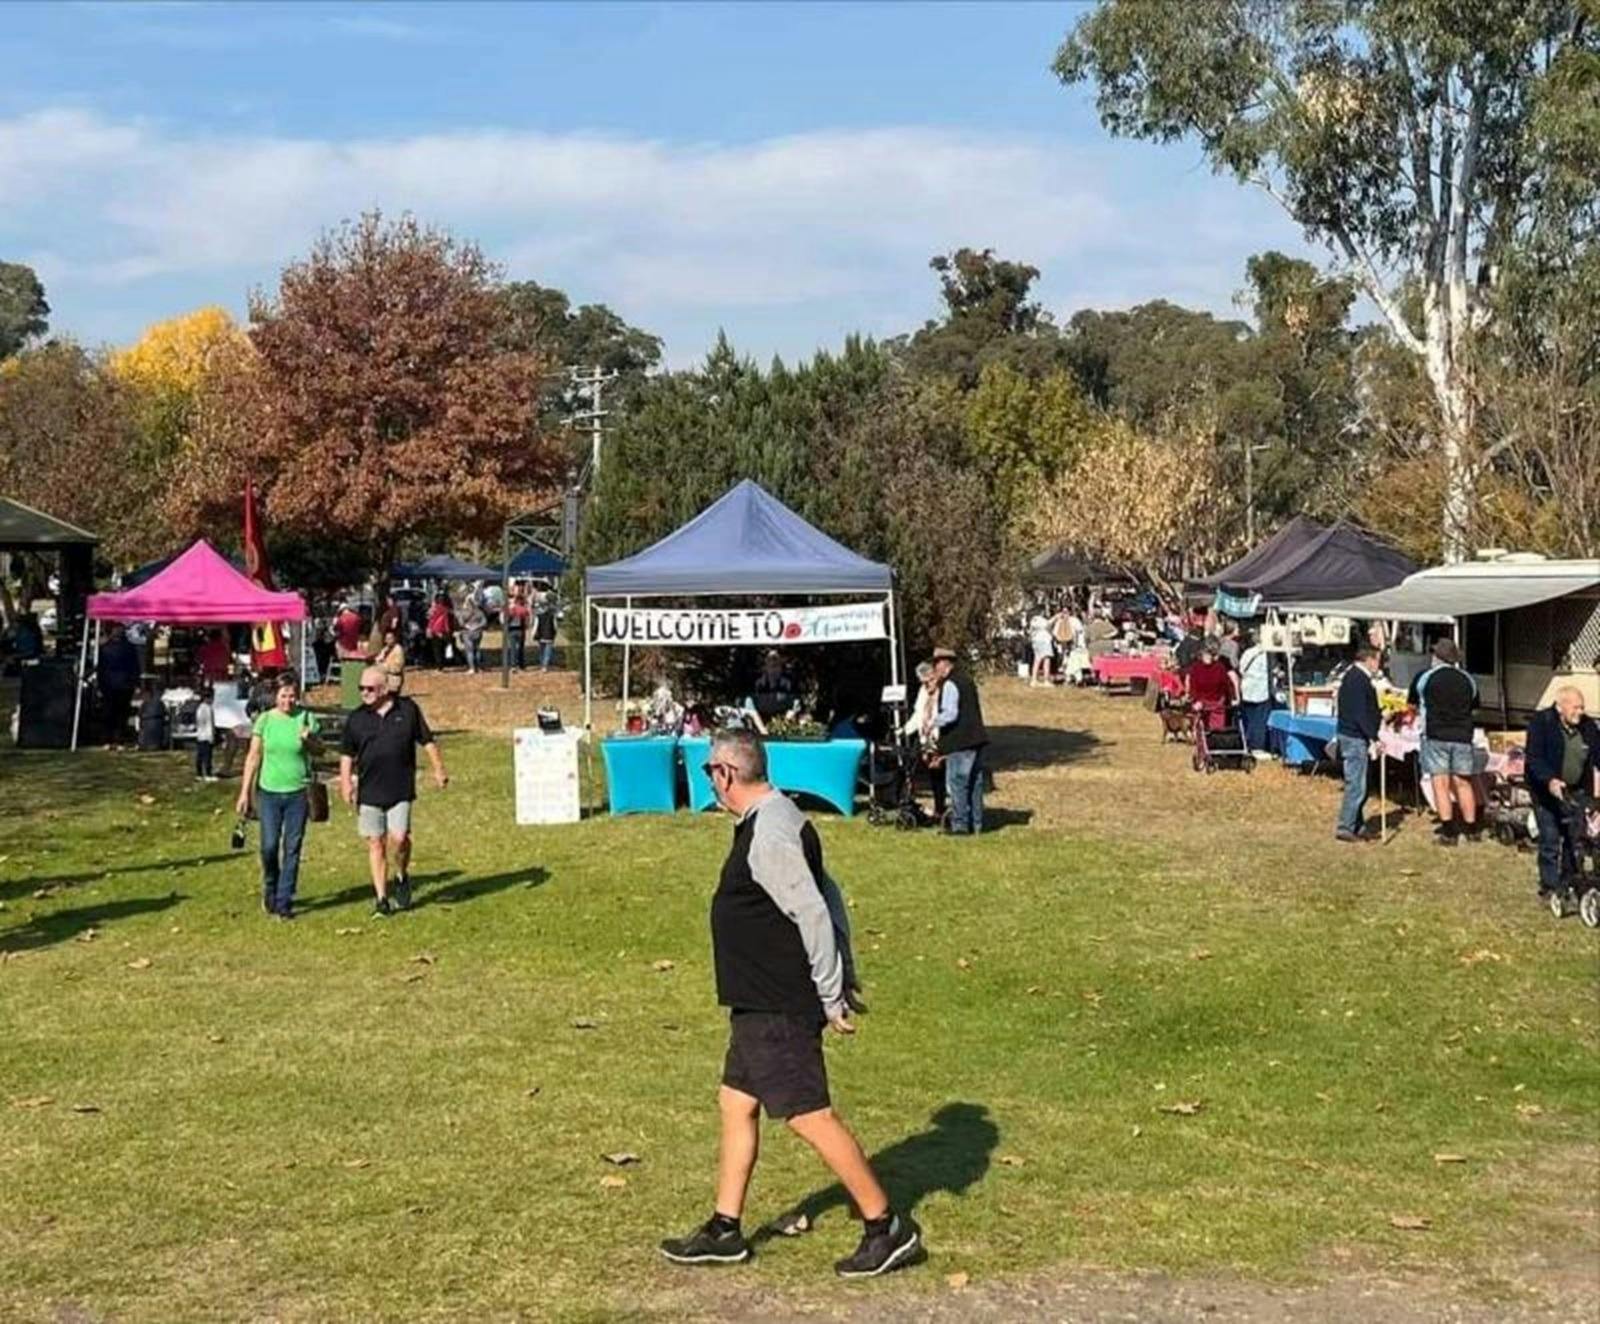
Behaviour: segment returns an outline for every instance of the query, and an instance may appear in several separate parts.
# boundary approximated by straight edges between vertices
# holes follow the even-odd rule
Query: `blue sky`
[[[883,336],[914,327],[937,310],[929,255],[967,244],[1040,266],[1040,298],[1058,315],[1164,297],[1228,313],[1248,254],[1272,246],[1304,252],[1297,230],[1269,200],[1209,174],[1195,149],[1111,141],[1100,129],[1087,91],[1060,87],[1047,66],[1079,8],[1060,4],[129,4],[11,4],[5,8],[6,82],[0,86],[0,257],[33,263],[48,286],[54,328],[93,343],[129,341],[148,322],[210,302],[242,314],[247,290],[265,285],[324,228],[368,208],[407,211],[476,241],[513,276],[555,285],[663,335],[673,365],[698,360],[721,327],[750,354],[802,356],[855,330]]]

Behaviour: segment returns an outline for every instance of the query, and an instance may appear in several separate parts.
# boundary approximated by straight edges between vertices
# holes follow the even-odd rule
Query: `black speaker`
[[[18,743],[20,748],[61,749],[71,747],[76,669],[74,662],[40,662],[23,669],[20,689]],[[93,692],[87,691],[78,738],[80,744],[98,743],[103,737],[97,711],[92,704]]]

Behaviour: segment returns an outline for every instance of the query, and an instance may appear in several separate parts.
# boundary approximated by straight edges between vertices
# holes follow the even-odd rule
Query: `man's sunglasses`
[[[386,688],[385,686],[373,685],[361,685],[357,687],[361,693],[376,693]]]
[[[732,775],[736,770],[733,766],[723,762],[708,762],[702,765],[702,771],[709,780],[716,770],[728,771]]]

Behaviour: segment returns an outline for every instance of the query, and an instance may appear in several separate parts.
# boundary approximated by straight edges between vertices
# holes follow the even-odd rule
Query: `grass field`
[[[713,1096],[726,1029],[712,997],[705,910],[728,827],[714,816],[591,820],[563,830],[513,827],[503,699],[475,730],[445,737],[455,784],[419,804],[416,910],[374,922],[349,811],[311,829],[297,923],[274,926],[260,915],[254,858],[228,851],[230,786],[196,786],[179,756],[0,754],[0,1317],[30,1320],[677,1319],[724,1309],[702,1284],[657,1261],[654,1241],[705,1216],[715,1151]],[[1347,1266],[1448,1271],[1479,1299],[1505,1291],[1504,1256],[1532,1245],[1595,1253],[1600,1106],[1600,943],[1573,920],[1559,926],[1533,904],[1530,861],[1489,845],[1445,855],[1413,817],[1390,847],[1336,849],[1329,838],[1335,787],[1279,772],[1196,778],[1135,704],[993,683],[985,693],[998,734],[998,832],[955,842],[819,816],[830,865],[851,899],[871,1012],[854,1040],[829,1043],[836,1099],[928,1235],[930,1264],[880,1283],[836,1288],[828,1265],[856,1236],[840,1199],[796,1140],[771,1127],[749,1214],[755,1224],[804,1207],[816,1229],[767,1243],[739,1281],[788,1300],[900,1305],[972,1281],[1089,1267],[1296,1280]],[[421,698],[444,726],[474,721],[461,682]]]

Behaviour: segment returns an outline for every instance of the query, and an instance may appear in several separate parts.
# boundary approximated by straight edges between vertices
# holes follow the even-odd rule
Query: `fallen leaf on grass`
[[[1193,1101],[1178,1101],[1172,1104],[1160,1105],[1158,1109],[1162,1113],[1185,1116],[1192,1116],[1198,1114],[1204,1106],[1202,1101],[1195,1100]]]
[[[1036,986],[1030,986],[1024,991],[1028,995],[1038,995],[1043,994],[1044,990],[1041,986],[1034,985]]]
[[[605,1161],[615,1166],[625,1166],[639,1163],[641,1160],[637,1154],[626,1151],[619,1151],[602,1155]]]
[[[1401,868],[1398,872],[1401,877],[1420,877],[1421,871],[1414,868]]]
[[[150,958],[144,957],[140,957],[127,963],[127,968],[134,970],[142,970],[150,968],[153,963]]]
[[[619,1175],[608,1175],[600,1178],[599,1182],[600,1186],[607,1189],[621,1189],[627,1186],[627,1179]]]
[[[421,981],[426,978],[426,971],[414,971],[403,976],[402,982],[413,983]]]
[[[1540,1116],[1545,1112],[1539,1104],[1520,1104],[1516,1106],[1516,1113],[1524,1119],[1528,1119]]]
[[[87,943],[94,941],[99,935],[99,930],[93,927],[91,927],[78,935],[75,940],[80,942]]]
[[[959,970],[969,970],[972,964],[965,958],[958,958],[956,964]]]
[[[433,953],[424,951],[410,958],[410,963],[431,966],[435,964],[437,959]]]
[[[149,806],[155,804],[155,797],[147,793],[141,793],[138,797],[138,802],[142,805]]]
[[[669,959],[661,959],[653,962],[652,969],[657,972],[667,972],[675,969],[675,962]]]
[[[1133,1138],[1138,1138],[1142,1136],[1142,1126],[1136,1125],[1132,1128],[1132,1134]]]
[[[208,1041],[213,1044],[221,1044],[226,1042],[226,1036],[218,1033],[214,1033],[208,1036]]]
[[[959,1291],[964,1290],[970,1282],[970,1275],[965,1272],[956,1272],[946,1275],[945,1281],[952,1290]]]
[[[58,889],[53,886],[47,886],[35,890],[32,894],[33,899],[45,899],[55,894]]]
[[[77,1114],[89,1115],[90,1114],[99,1114],[102,1110],[99,1105],[90,1103],[71,1104],[71,1111]]]
[[[1432,1156],[1436,1164],[1464,1164],[1469,1161],[1465,1155],[1450,1153],[1436,1153]]]
[[[811,1223],[809,1218],[805,1213],[800,1213],[791,1217],[780,1218],[774,1225],[775,1231],[780,1235],[787,1237],[793,1237],[801,1235],[811,1230]]]
[[[542,1086],[536,1084],[524,1091],[524,1097],[532,1099],[539,1096],[542,1091]]]
[[[336,929],[336,936],[351,936],[363,933],[362,929],[355,927],[345,927]]]
[[[1426,1216],[1397,1214],[1390,1216],[1389,1221],[1392,1227],[1402,1230],[1425,1230],[1431,1228],[1431,1220]]]
[[[599,1023],[591,1018],[580,1017],[571,1021],[571,1028],[578,1030],[594,1030],[599,1028]]]
[[[366,1158],[356,1158],[343,1161],[342,1166],[348,1169],[362,1169],[370,1166],[370,1160]]]
[[[1198,961],[1210,959],[1213,954],[1210,950],[1202,948],[1194,950],[1190,954],[1191,958]]]
[[[1008,1154],[1000,1156],[998,1161],[1001,1165],[1011,1167],[1019,1167],[1024,1166],[1025,1160],[1020,1156]]]
[[[1463,954],[1458,958],[1462,964],[1469,966],[1484,962],[1503,963],[1507,958],[1501,954],[1487,949],[1480,949],[1473,952]]]
[[[15,1098],[11,1100],[12,1107],[20,1109],[35,1109],[45,1107],[55,1102],[53,1096],[44,1095]]]

